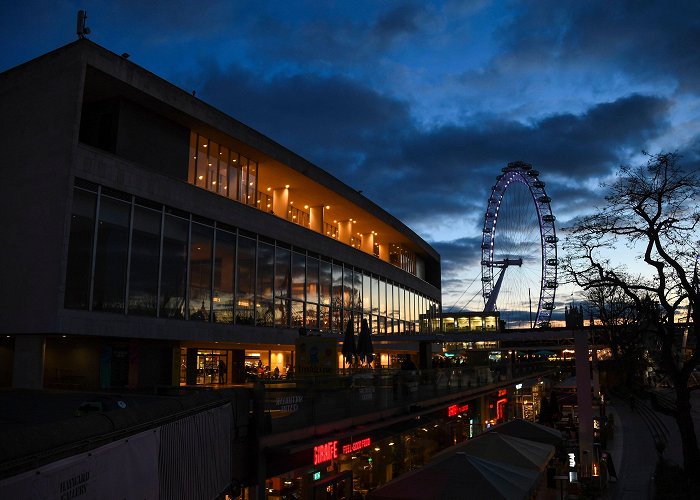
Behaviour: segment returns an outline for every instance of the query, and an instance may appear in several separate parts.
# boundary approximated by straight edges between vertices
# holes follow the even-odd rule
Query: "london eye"
[[[506,328],[518,328],[549,327],[557,285],[557,237],[549,197],[545,191],[545,184],[530,164],[519,161],[510,163],[502,171],[491,191],[484,220],[481,250],[482,290],[485,312],[499,311],[501,320],[505,322]]]

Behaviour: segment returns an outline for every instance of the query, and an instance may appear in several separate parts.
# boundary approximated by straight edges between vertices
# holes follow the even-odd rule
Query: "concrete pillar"
[[[289,189],[286,187],[282,188],[277,188],[273,189],[272,194],[272,208],[275,215],[282,218],[287,219],[288,214],[289,198]]]
[[[579,458],[581,466],[581,475],[585,477],[589,475],[592,467],[593,451],[593,424],[590,368],[588,361],[588,332],[580,330],[574,332],[575,342],[575,355],[577,400],[579,423]]]
[[[379,258],[384,261],[389,262],[390,258],[389,257],[389,244],[380,244],[379,247]]]
[[[323,234],[324,218],[324,206],[311,206],[309,209],[309,215],[310,229],[316,232]]]
[[[338,221],[338,240],[344,243],[349,244],[351,243],[351,239],[353,235],[352,224],[351,220],[344,221]]]
[[[367,253],[372,254],[374,253],[374,233],[370,232],[371,233],[366,233],[362,234],[361,250]]]
[[[12,384],[13,388],[34,389],[43,389],[46,339],[44,335],[17,335],[15,338],[15,343]]]

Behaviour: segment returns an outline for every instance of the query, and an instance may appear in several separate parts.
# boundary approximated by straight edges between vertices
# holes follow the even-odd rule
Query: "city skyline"
[[[203,4],[160,2],[28,2],[7,6],[2,22],[0,72],[75,40],[76,11],[87,10],[88,38],[114,52],[130,54],[130,60],[186,90],[316,164],[397,216],[441,253],[444,307],[459,306],[459,298],[478,276],[484,211],[497,174],[511,161],[524,160],[542,173],[559,231],[575,216],[590,210],[601,199],[600,183],[610,179],[619,164],[642,162],[641,151],[679,150],[688,164],[698,164],[698,54],[692,50],[700,41],[700,33],[694,24],[700,9],[694,2],[677,2],[672,10],[660,2],[623,2],[612,5],[601,2],[512,2],[507,7],[498,2],[337,3],[321,7],[312,2],[210,2]],[[559,315],[574,295],[564,288],[557,297]]]

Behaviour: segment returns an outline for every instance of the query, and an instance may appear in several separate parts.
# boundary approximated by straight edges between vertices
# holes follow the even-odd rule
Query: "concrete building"
[[[295,369],[295,346],[301,327],[317,335],[338,339],[351,318],[358,332],[361,319],[368,319],[382,366],[396,364],[390,344],[383,345],[380,339],[398,339],[439,330],[440,292],[440,258],[436,251],[400,221],[338,179],[261,134],[122,57],[82,39],[0,74],[0,100],[3,152],[0,215],[5,233],[0,251],[0,384],[13,387],[99,389],[235,383],[246,381],[246,374],[261,367],[266,376]]]

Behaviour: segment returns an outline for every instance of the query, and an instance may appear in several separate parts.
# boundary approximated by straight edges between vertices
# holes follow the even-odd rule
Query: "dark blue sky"
[[[256,129],[340,178],[405,222],[442,253],[444,305],[449,307],[479,273],[482,215],[496,175],[509,161],[526,160],[542,173],[559,226],[592,208],[600,197],[600,182],[609,178],[620,164],[640,162],[640,151],[678,150],[687,162],[697,162],[700,140],[700,2],[694,1],[452,1],[399,2],[374,0],[332,1],[48,1],[4,2],[0,26],[0,72],[74,40],[76,11],[87,9],[91,40],[119,54],[129,52],[131,60]]]

